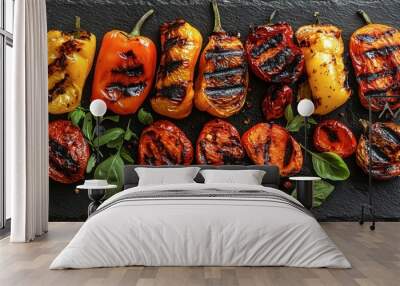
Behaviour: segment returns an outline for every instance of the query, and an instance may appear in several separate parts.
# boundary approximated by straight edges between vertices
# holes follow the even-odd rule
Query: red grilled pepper
[[[369,149],[370,149],[372,161],[371,168],[371,175],[374,179],[385,180],[400,176],[400,125],[392,122],[377,122],[372,124],[371,137],[371,143],[368,139],[369,136],[368,123],[363,120],[360,120],[365,130],[365,135],[361,135],[358,144],[356,152],[356,163],[367,175],[369,172],[370,163],[369,156]]]
[[[399,54],[400,40],[400,31],[393,27],[380,24],[373,24],[364,11],[358,11],[363,17],[367,24],[354,32],[350,39],[350,53],[356,77],[359,84],[359,96],[361,104],[367,109],[369,108],[368,97],[371,96],[371,108],[374,112],[384,110],[386,102],[392,110],[400,108],[400,88],[399,84],[400,74],[400,58]],[[386,96],[394,96],[391,98],[382,98]]]
[[[341,122],[332,119],[328,119],[319,123],[316,127],[314,132],[313,139],[315,148],[319,151],[324,152],[333,152],[343,158],[349,157],[351,155],[355,152],[357,146],[357,142],[356,138],[351,130],[345,125]]]
[[[49,123],[48,127],[49,137],[49,176],[54,180],[61,183],[68,184],[74,183],[84,179],[85,172],[90,155],[90,149],[88,144],[85,140],[83,135],[80,129],[72,124],[70,121],[64,120],[57,120]]]
[[[296,141],[289,133],[286,129],[276,124],[262,123],[258,123],[244,133],[241,140],[248,156],[255,164],[260,165],[269,164],[278,166],[282,176],[287,176],[300,172],[303,164],[303,157],[300,145]]]
[[[304,68],[304,57],[301,51],[293,41],[293,36],[294,32],[289,24],[285,22],[280,22],[273,25],[272,21],[276,11],[274,11],[270,17],[269,24],[258,26],[252,29],[249,34],[246,43],[246,49],[248,61],[251,69],[255,75],[266,82],[277,83],[283,83],[287,84],[295,82],[303,72]]]
[[[220,119],[215,119],[205,124],[198,138],[196,146],[196,159],[198,164],[222,165],[225,164],[239,164],[243,163],[244,156],[245,154],[240,141],[240,135],[236,128],[230,123]]]
[[[148,165],[189,165],[193,159],[193,148],[191,143],[182,130],[174,124],[166,120],[160,120],[152,124],[144,129],[140,137],[138,155],[139,164]]]
[[[151,89],[156,67],[157,53],[156,47],[152,40],[146,37],[140,36],[140,29],[144,22],[154,11],[150,10],[139,20],[131,33],[127,33],[123,31],[115,30],[106,33],[103,39],[96,65],[92,91],[92,100],[101,99],[105,101],[109,109],[116,113],[121,115],[132,114],[136,112],[146,98]]]
[[[262,108],[265,119],[268,121],[281,118],[284,114],[285,110],[288,105],[292,103],[293,93],[292,89],[286,85],[281,86],[271,85],[268,89],[266,95],[262,104]]]

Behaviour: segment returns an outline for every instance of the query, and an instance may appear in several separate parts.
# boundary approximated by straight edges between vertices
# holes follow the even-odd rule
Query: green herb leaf
[[[314,181],[313,184],[313,207],[320,207],[323,203],[333,191],[335,188],[335,186],[323,180],[319,180],[321,181]],[[296,189],[292,194],[293,197],[297,199],[297,194]]]
[[[287,122],[288,125],[294,118],[293,110],[291,104],[289,104],[286,108],[284,114],[285,118]]]
[[[93,138],[93,118],[91,113],[90,112],[86,113],[86,114],[84,118],[82,130],[83,133],[88,140],[92,140]]]
[[[78,107],[78,108],[73,111],[68,113],[68,119],[70,119],[73,124],[74,125],[78,127],[81,120],[85,117],[85,113],[82,109]]]
[[[286,125],[286,129],[290,132],[298,132],[304,125],[304,118],[302,116],[298,115],[297,115]]]
[[[100,146],[102,146],[113,141],[118,139],[122,139],[122,135],[126,132],[121,128],[113,128],[104,132],[99,138],[95,138],[94,140],[94,144]]]
[[[322,178],[323,178],[335,181],[339,181],[348,179],[350,175],[350,172],[347,165],[341,157],[336,154],[332,152],[316,153],[311,152],[312,158],[313,167],[316,173]]]
[[[103,117],[102,121],[108,120],[118,123],[120,118],[119,115],[114,115],[110,116],[107,116]]]
[[[123,173],[124,163],[119,153],[112,155],[98,165],[95,170],[94,175],[94,179],[102,179],[107,180],[108,183],[117,185],[119,187],[115,190],[118,191],[122,189],[123,181]],[[107,196],[112,195],[110,191]]]
[[[96,163],[96,156],[93,152],[89,158],[86,169],[86,173],[91,173],[92,170]]]
[[[144,108],[141,108],[138,113],[138,119],[141,123],[145,125],[149,125],[153,123],[153,118],[151,113],[144,110]]]
[[[335,186],[323,180],[319,180],[321,181],[314,181],[313,184],[313,205],[314,207],[318,207],[322,205],[322,204],[334,190]]]
[[[122,137],[121,137],[117,138],[117,139],[107,143],[107,148],[115,149],[119,149],[119,147],[123,144],[122,139]]]
[[[122,158],[123,159],[127,162],[131,164],[135,163],[134,162],[134,160],[129,153],[125,148],[122,148],[120,154]]]
[[[309,116],[308,121],[309,123],[315,125],[319,123],[314,119],[315,118],[310,117]]]

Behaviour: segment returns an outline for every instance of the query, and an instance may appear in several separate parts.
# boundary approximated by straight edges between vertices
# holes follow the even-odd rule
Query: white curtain
[[[28,242],[48,231],[48,136],[47,85],[47,31],[46,8],[45,0],[16,0],[15,4],[14,41],[14,56],[15,62],[13,76],[13,95],[6,98],[6,165],[6,187],[10,188],[12,205],[11,216],[11,233],[10,242]]]

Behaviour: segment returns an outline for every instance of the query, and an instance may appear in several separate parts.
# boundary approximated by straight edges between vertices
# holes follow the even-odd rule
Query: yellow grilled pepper
[[[320,115],[328,114],[345,103],[351,95],[351,91],[347,85],[347,75],[343,60],[343,55],[344,47],[340,29],[335,26],[326,24],[320,24],[318,20],[316,24],[300,27],[296,33],[296,36],[305,58],[306,71],[308,76],[308,81],[312,94],[312,98],[315,105],[315,114]]]
[[[60,114],[69,112],[75,109],[80,104],[84,85],[87,77],[91,69],[95,53],[96,45],[96,36],[88,31],[80,30],[79,23],[79,18],[77,18],[77,32],[68,33],[57,30],[52,30],[48,31],[48,109],[50,114]]]

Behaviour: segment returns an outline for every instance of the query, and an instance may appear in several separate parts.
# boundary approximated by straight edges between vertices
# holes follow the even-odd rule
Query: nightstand
[[[295,177],[289,177],[290,180],[296,182],[296,186],[297,198],[304,206],[305,208],[310,209],[312,208],[313,198],[313,182],[316,181],[321,180],[321,178],[317,177],[303,176],[305,177],[297,176]]]
[[[88,190],[88,196],[91,201],[91,202],[88,207],[88,217],[97,210],[98,207],[100,206],[104,199],[107,190],[117,188],[117,186],[108,184],[106,180],[85,180],[85,181],[84,185],[81,185],[77,186],[77,189],[84,190]]]

